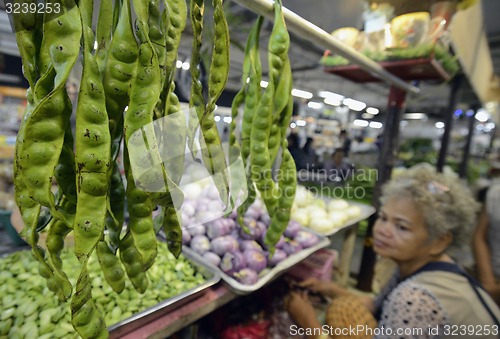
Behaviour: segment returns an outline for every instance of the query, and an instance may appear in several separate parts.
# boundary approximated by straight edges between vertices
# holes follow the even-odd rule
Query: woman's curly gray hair
[[[479,205],[468,188],[460,182],[458,178],[447,176],[437,172],[430,164],[418,164],[400,174],[382,187],[381,203],[385,204],[389,199],[411,198],[424,217],[430,240],[435,239],[449,232],[454,236],[451,246],[458,248],[463,244],[470,240],[470,236],[476,222]]]

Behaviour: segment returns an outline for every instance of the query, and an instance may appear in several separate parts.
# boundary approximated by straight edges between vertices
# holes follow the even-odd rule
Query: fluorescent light
[[[442,122],[437,122],[436,121],[435,126],[437,129],[441,129],[445,127],[445,124]]]
[[[291,121],[290,126],[292,129],[296,128],[297,125],[293,122],[292,123]]]
[[[325,98],[324,101],[324,103],[330,105],[335,106],[339,106],[341,105],[341,101],[337,99],[331,98]]]
[[[373,117],[373,115],[366,113],[364,113],[360,116],[364,119],[372,119]]]
[[[319,102],[315,102],[311,101],[309,102],[308,103],[308,107],[314,109],[321,109],[323,105],[323,104]]]
[[[366,112],[373,115],[377,115],[379,113],[379,109],[372,107],[368,107],[367,109],[366,107]]]
[[[183,62],[182,65],[182,69],[187,70],[189,70],[190,66],[189,62]]]
[[[224,117],[223,120],[225,123],[231,123],[232,119],[232,117]]]
[[[484,109],[479,109],[476,114],[475,117],[479,122],[485,122],[489,120],[490,116],[486,110]]]
[[[306,126],[306,121],[304,120],[296,120],[296,125],[300,127]]]
[[[218,122],[220,121],[220,116],[216,115],[214,118],[215,121]]]
[[[369,127],[376,129],[379,129],[383,127],[383,124],[380,122],[372,121],[369,123]]]
[[[404,114],[404,119],[414,120],[425,119],[427,118],[426,114],[422,113],[408,113]]]
[[[369,124],[369,122],[365,120],[357,119],[353,121],[353,125],[355,126],[362,127],[367,127]]]
[[[366,104],[360,101],[359,101],[349,98],[343,100],[343,104],[347,106],[352,110],[356,111],[360,111],[366,108]]]
[[[318,94],[318,96],[322,97],[322,98],[334,100],[341,102],[344,98],[345,97],[339,94],[327,91],[319,91]]]
[[[268,82],[264,80],[261,80],[260,85],[262,88],[267,88],[268,84]]]
[[[181,60],[177,60],[176,63],[176,68],[182,68],[183,62]]]
[[[305,99],[311,99],[313,96],[314,95],[310,92],[302,90],[296,89],[292,89],[291,94],[294,96],[299,97]]]

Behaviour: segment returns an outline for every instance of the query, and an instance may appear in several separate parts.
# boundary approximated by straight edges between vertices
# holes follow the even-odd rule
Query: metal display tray
[[[135,314],[130,317],[108,327],[110,338],[120,338],[125,334],[137,329],[154,320],[165,315],[170,312],[203,295],[206,289],[214,285],[220,281],[221,277],[218,271],[206,264],[200,261],[191,259],[188,255],[187,258],[206,279],[203,283],[195,287],[185,291],[177,295],[163,301],[145,310]]]
[[[241,283],[229,275],[225,273],[218,267],[207,263],[211,268],[217,270],[223,281],[227,283],[233,292],[239,295],[244,295],[256,291],[277,277],[282,273],[291,267],[300,262],[318,250],[327,246],[330,244],[330,240],[325,236],[314,231],[303,227],[302,230],[313,234],[319,237],[319,242],[313,246],[302,250],[289,256],[284,260],[280,262],[275,266],[269,269],[266,273],[259,277],[258,281],[254,284],[250,285],[246,285]],[[183,245],[183,252],[187,258],[193,259],[193,261],[202,263],[204,260],[200,255],[188,247]]]
[[[330,231],[325,233],[319,233],[324,236],[329,237],[337,233],[358,223],[363,220],[368,218],[376,212],[376,210],[373,206],[353,201],[348,200],[349,206],[357,206],[361,208],[361,213],[359,217],[348,220],[345,224]],[[328,198],[323,198],[327,204],[330,199]]]

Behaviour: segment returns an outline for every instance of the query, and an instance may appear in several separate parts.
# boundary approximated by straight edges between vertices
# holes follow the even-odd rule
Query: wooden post
[[[400,121],[405,108],[406,92],[391,85],[389,96],[388,107],[388,113],[384,128],[382,145],[378,163],[378,179],[374,190],[372,203],[377,211],[379,208],[379,199],[382,185],[390,179],[398,147]],[[358,280],[357,288],[364,291],[371,291],[376,255],[373,249],[372,229],[377,217],[375,213],[369,219],[369,223],[367,233],[364,244],[361,265]]]

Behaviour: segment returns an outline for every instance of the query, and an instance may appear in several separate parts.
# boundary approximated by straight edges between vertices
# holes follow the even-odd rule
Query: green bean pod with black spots
[[[132,283],[134,287],[138,292],[143,293],[147,290],[148,284],[148,279],[146,273],[142,264],[142,260],[141,255],[138,251],[134,244],[134,241],[131,233],[128,230],[125,235],[120,241],[119,253],[121,261],[129,278]]]
[[[162,80],[162,90],[160,95],[160,99],[157,104],[157,109],[165,114],[168,114],[164,107],[168,104],[167,100],[170,93],[173,93],[175,84],[173,83],[176,67],[175,63],[176,63],[181,36],[186,24],[187,16],[187,6],[185,0],[164,0],[164,13],[162,18],[163,26],[166,27],[165,38],[165,55],[164,70]]]
[[[37,102],[33,112],[27,117],[23,131],[24,135],[22,146],[19,150],[19,165],[23,172],[22,178],[33,199],[38,203],[48,208],[53,216],[63,220],[69,224],[62,213],[56,208],[54,195],[51,190],[54,171],[59,159],[64,140],[64,136],[71,112],[70,102],[66,92],[65,85],[66,81],[79,53],[79,41],[81,34],[81,26],[78,19],[78,9],[72,1],[60,2],[61,8],[66,8],[66,12],[54,19],[44,22],[43,28],[44,34],[41,50],[48,50],[51,65],[42,77],[36,83],[34,92],[35,98],[44,98]]]
[[[52,184],[52,178],[60,155],[64,137],[64,132],[68,123],[71,110],[65,87],[65,83],[77,58],[79,49],[78,43],[81,35],[81,27],[75,19],[79,17],[78,10],[74,8],[74,3],[69,2],[58,2],[66,11],[56,19],[50,20],[49,15],[45,15],[43,25],[43,37],[38,58],[34,55],[38,70],[43,75],[28,92],[28,106],[17,138],[15,162],[16,173],[15,177],[16,193],[16,201],[20,209],[25,225],[24,233],[27,241],[31,247],[35,258],[40,264],[39,272],[47,281],[47,287],[58,295],[60,300],[64,300],[66,294],[51,267],[47,263],[44,250],[38,246],[39,236],[36,229],[42,204],[47,207],[53,216],[65,221],[69,227],[69,222],[56,207],[55,198],[51,190]],[[33,65],[28,61],[28,69]],[[32,75],[37,72],[29,71]],[[29,48],[30,53],[35,52]]]
[[[128,226],[135,245],[141,257],[141,261],[146,271],[152,265],[157,254],[156,237],[153,224],[152,213],[153,203],[148,193],[137,186],[133,173],[134,166],[140,167],[149,166],[149,164],[142,162],[138,156],[136,149],[131,146],[130,137],[144,126],[150,130],[154,119],[154,107],[158,101],[161,89],[161,80],[158,59],[153,46],[148,36],[147,19],[148,6],[140,1],[134,0],[134,8],[137,15],[138,35],[140,41],[137,74],[132,83],[129,108],[125,114],[124,125],[125,143],[127,147],[128,156],[126,160],[130,162],[130,166],[126,166],[126,173],[127,185],[126,194],[130,218]],[[151,182],[145,182],[145,189],[164,180],[164,174],[156,168],[152,168],[158,175],[152,177]],[[154,147],[148,150],[148,157],[157,157],[156,151],[158,146],[156,141],[155,145],[145,145]],[[155,138],[155,132],[149,134],[146,138]]]
[[[251,177],[256,186],[259,191],[268,211],[269,215],[272,216],[276,207],[278,195],[276,185],[272,177],[271,169],[268,167],[270,162],[270,154],[268,145],[273,119],[273,100],[274,88],[272,83],[270,82],[261,98],[256,111],[251,132],[250,151],[250,165]]]
[[[129,1],[124,1],[120,10],[118,22],[113,33],[113,37],[109,46],[104,72],[103,83],[106,94],[106,108],[109,119],[110,132],[112,139],[112,159],[115,160],[118,155],[123,134],[123,113],[126,107],[129,103],[131,84],[136,75],[137,69],[137,61],[139,50],[134,34]]]
[[[227,171],[228,167],[214,118],[214,112],[217,101],[224,89],[227,82],[229,67],[229,34],[228,27],[221,0],[213,0],[214,12],[214,37],[211,61],[208,84],[208,100],[203,114],[198,116],[201,131],[205,144],[201,150],[205,166],[212,178],[216,187],[219,192],[219,196],[224,206],[228,206],[230,189],[229,184],[229,180]]]
[[[245,102],[248,89],[247,82],[250,78],[251,68],[254,67],[254,57],[253,44],[258,41],[255,40],[255,34],[258,34],[257,30],[260,30],[260,26],[262,22],[261,16],[252,27],[252,28],[247,39],[245,51],[241,81],[241,85],[242,87],[234,97],[231,107],[231,115],[232,119],[230,125],[229,134],[230,132],[229,142],[230,146],[234,148],[234,152],[230,150],[230,162],[232,163],[235,159],[235,157],[239,155],[241,151],[238,139],[236,133],[237,124],[240,106],[244,104]],[[255,68],[251,71],[255,72]]]
[[[104,238],[98,242],[96,249],[98,260],[105,278],[108,283],[111,287],[116,293],[120,293],[124,290],[125,286],[125,273],[119,258],[116,255],[110,248]]]
[[[286,57],[279,81],[278,86],[276,90],[274,103],[273,122],[268,145],[270,152],[270,163],[267,167],[271,168],[275,162],[283,139],[286,137],[286,129],[289,125],[291,115],[287,120],[283,117],[288,115],[286,113],[291,107],[293,110],[293,100],[290,108],[289,99],[292,98],[291,92],[292,88],[292,76],[290,63],[288,57]]]
[[[177,258],[178,258],[182,251],[182,231],[177,212],[174,206],[166,206],[163,210],[163,219],[162,226],[166,236],[166,240],[167,246],[170,252]]]
[[[190,117],[188,129],[188,144],[194,157],[198,151],[194,140],[196,130],[199,126],[200,118],[204,112],[206,104],[203,93],[203,89],[201,81],[201,73],[200,69],[201,59],[202,35],[203,29],[204,1],[203,0],[190,0],[190,16],[193,33],[193,38],[190,63],[191,85],[190,92],[189,107],[196,111],[196,118]]]
[[[166,14],[166,9],[164,9],[163,13],[160,13],[159,0],[149,0],[148,9],[149,17],[147,18],[148,26],[148,37],[151,42],[158,60],[160,75],[160,83],[163,88],[166,76],[166,34],[165,30],[167,26],[163,25]],[[156,104],[154,110],[154,119],[158,119],[164,116],[164,105],[161,94]]]
[[[262,76],[262,69],[260,57],[259,46],[260,33],[263,20],[263,16],[259,16],[252,29],[246,48],[248,51],[249,61],[250,65],[249,66],[248,83],[246,87],[246,93],[244,105],[241,133],[241,151],[244,164],[247,167],[247,161],[250,154],[250,142],[253,118],[261,97],[261,88],[260,84]]]
[[[70,304],[72,315],[72,324],[82,338],[108,338],[109,336],[104,319],[98,310],[91,296],[91,283],[89,273],[85,264],[77,280],[75,291]]]
[[[174,78],[176,67],[177,55],[181,37],[186,25],[187,17],[187,6],[185,0],[164,0],[164,6],[168,11],[168,22],[166,34],[166,61],[165,63],[167,74],[165,81],[168,84],[172,82]],[[174,91],[171,88],[169,92]]]
[[[271,218],[271,222],[265,237],[264,242],[272,255],[274,252],[276,244],[285,230],[289,222],[291,211],[295,196],[297,182],[296,165],[287,147],[287,141],[285,139],[282,145],[283,154],[282,155],[282,162],[280,168],[280,174],[278,177],[279,191],[279,197],[277,207]]]
[[[27,229],[35,229],[41,205],[32,199],[26,186],[22,178],[22,171],[19,164],[20,150],[25,137],[24,132],[25,124],[35,107],[35,98],[33,92],[35,84],[39,76],[36,62],[40,47],[39,44],[39,36],[42,26],[41,18],[35,13],[30,12],[26,13],[14,13],[12,15],[17,44],[21,56],[23,67],[23,73],[27,80],[30,86],[27,91],[27,104],[16,139],[15,152],[13,163],[15,194],[15,200],[17,205],[20,210],[26,228],[23,230],[23,234],[27,232]],[[35,3],[35,0],[29,0],[29,3]]]
[[[97,48],[95,54],[96,61],[98,65],[99,71],[102,77],[104,73],[108,50],[114,28],[113,15],[113,1],[100,1],[100,5],[96,31],[96,36]],[[115,5],[117,8],[119,4],[118,0],[117,0]]]
[[[65,223],[60,220],[53,218],[49,223],[46,241],[47,253],[48,251],[49,264],[53,271],[55,276],[61,287],[63,293],[59,294],[59,297],[63,296],[65,301],[71,297],[73,287],[63,269],[63,263],[61,259],[61,254],[64,247],[64,240],[71,230]],[[74,215],[76,211],[76,203],[64,197],[61,199],[61,207],[69,214]]]
[[[77,202],[76,181],[76,170],[74,148],[74,142],[73,133],[70,125],[68,123],[64,136],[64,140],[58,164],[56,165],[55,172],[55,176],[59,189],[68,201],[69,200],[75,207]],[[74,214],[73,212],[68,214]]]
[[[115,162],[112,168],[112,174],[110,180],[109,192],[108,195],[109,207],[106,214],[105,223],[109,235],[108,239],[115,253],[119,245],[121,231],[124,224],[125,189],[123,180],[118,163]]]
[[[77,201],[75,221],[74,225],[75,253],[81,265],[75,293],[71,299],[72,324],[79,334],[84,338],[107,337],[108,335],[102,314],[98,310],[92,298],[91,283],[87,268],[87,264],[90,257],[104,233],[109,186],[108,173],[111,161],[111,140],[108,115],[106,111],[105,94],[96,59],[92,53],[94,41],[94,34],[92,30],[92,22],[93,0],[80,0],[79,5],[83,35],[82,44],[83,66],[76,116],[75,149],[75,160],[77,168]]]

